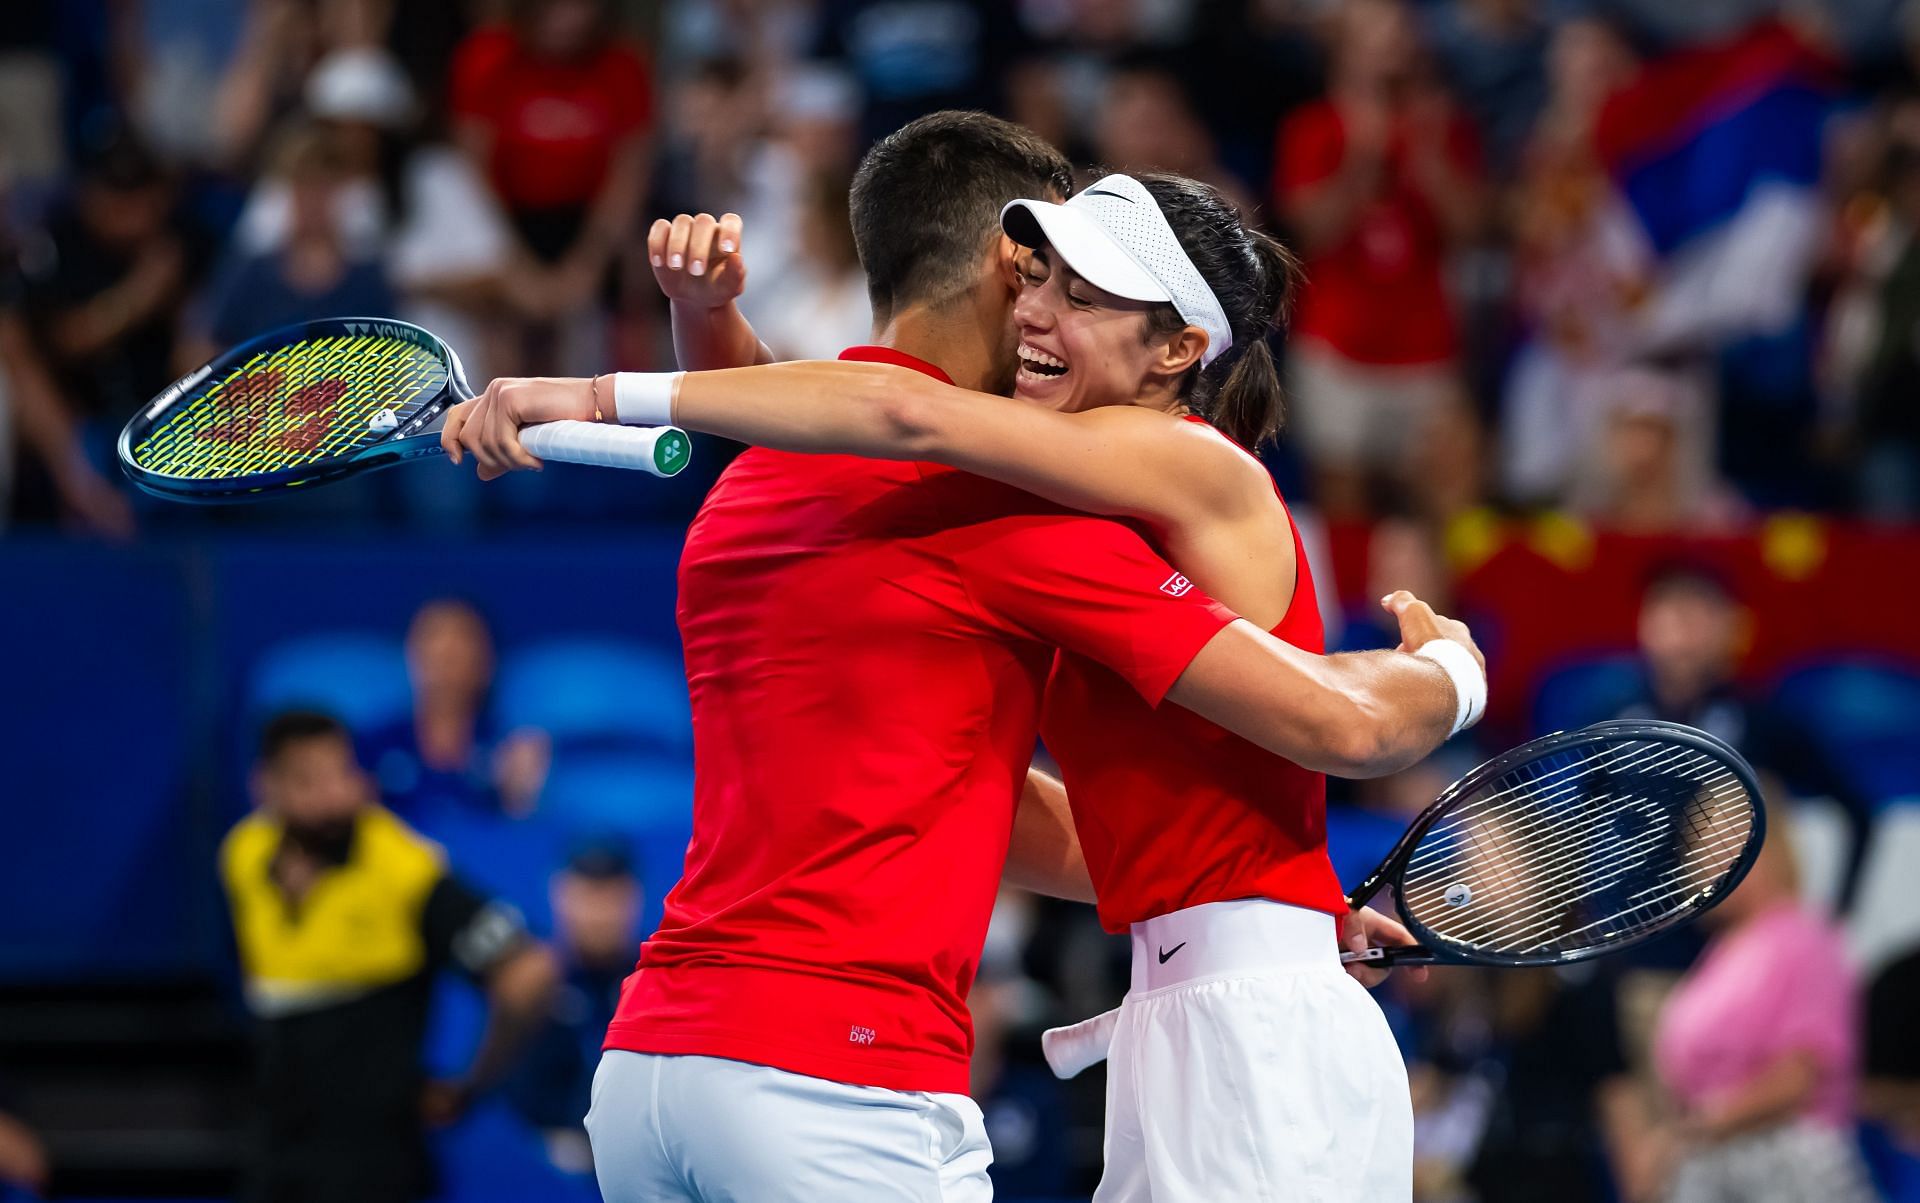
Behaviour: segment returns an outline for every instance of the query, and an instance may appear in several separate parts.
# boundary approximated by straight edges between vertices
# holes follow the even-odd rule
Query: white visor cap
[[[1207,332],[1209,342],[1201,362],[1208,365],[1232,346],[1231,329],[1219,302],[1179,242],[1170,224],[1145,186],[1128,175],[1112,174],[1100,179],[1063,204],[1034,200],[1012,200],[1001,210],[1002,230],[1017,243],[1027,247],[1051,246],[1068,267],[1097,288],[1125,299],[1172,304],[1183,320]]]

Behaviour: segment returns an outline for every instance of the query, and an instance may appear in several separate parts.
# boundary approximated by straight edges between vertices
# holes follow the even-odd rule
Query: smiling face
[[[1146,401],[1157,391],[1171,392],[1172,382],[1197,360],[1205,337],[1190,326],[1170,337],[1150,335],[1149,315],[1156,304],[1120,298],[1095,287],[1061,263],[1051,249],[1042,247],[1022,257],[1019,267],[1022,286],[1012,314],[1020,364],[1014,380],[1016,397],[1065,412]]]

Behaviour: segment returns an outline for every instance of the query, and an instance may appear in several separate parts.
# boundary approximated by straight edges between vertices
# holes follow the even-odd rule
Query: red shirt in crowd
[[[1306,283],[1291,328],[1293,333],[1318,340],[1349,360],[1368,365],[1397,366],[1441,363],[1456,356],[1457,336],[1442,277],[1447,242],[1437,214],[1410,176],[1410,145],[1418,130],[1406,118],[1396,118],[1389,140],[1381,192],[1359,215],[1342,241],[1305,259]],[[1277,145],[1274,193],[1281,212],[1292,194],[1327,180],[1339,171],[1347,152],[1342,113],[1332,101],[1323,100],[1300,109],[1282,125]],[[1466,119],[1455,116],[1446,124],[1446,155],[1457,172],[1480,175],[1478,144]]]
[[[1109,668],[1080,654],[1062,651],[1056,661],[1043,712],[1042,738],[1062,771],[1103,924],[1109,931],[1124,932],[1130,924],[1195,905],[1236,899],[1267,898],[1343,916],[1348,907],[1326,850],[1325,777],[1266,751],[1177,706],[1152,707]],[[1273,635],[1292,646],[1318,654],[1324,651],[1324,636],[1308,559],[1290,515],[1297,570],[1293,599]]]
[[[828,1079],[901,1090],[965,1092],[973,1038],[967,1006],[1056,647],[1102,662],[1151,706],[1233,616],[1186,582],[1129,526],[1060,509],[1026,493],[944,467],[752,449],[727,468],[689,529],[679,575],[679,614],[692,707],[696,770],[694,826],[683,877],[665,899],[663,926],[645,944],[607,1037],[607,1048],[731,1058]],[[845,357],[896,363],[941,376],[933,366],[882,348],[854,348]]]
[[[451,70],[451,105],[456,120],[484,125],[491,137],[490,176],[501,197],[516,212],[588,205],[604,181],[617,148],[625,140],[648,129],[652,116],[652,79],[646,59],[624,44],[609,43],[576,60],[551,60],[531,54],[509,27],[477,29],[458,49]]]

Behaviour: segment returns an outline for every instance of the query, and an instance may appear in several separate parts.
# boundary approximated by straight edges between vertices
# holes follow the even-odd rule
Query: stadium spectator
[[[511,261],[512,237],[493,194],[469,158],[447,142],[412,86],[400,62],[383,49],[360,47],[329,51],[306,77],[304,109],[338,153],[341,177],[333,191],[332,209],[342,247],[352,258],[381,263],[396,293],[397,315],[432,329],[452,346],[474,377],[484,379],[492,373],[487,355],[490,320],[505,299],[504,278]],[[261,254],[284,247],[291,222],[292,192],[285,178],[270,174],[251,192],[234,236],[238,254]]]
[[[198,363],[252,337],[292,323],[348,314],[391,315],[396,304],[383,266],[378,259],[356,254],[343,240],[337,219],[340,198],[353,177],[334,132],[306,123],[282,131],[271,150],[271,178],[286,198],[286,231],[266,250],[248,252],[239,248],[213,279],[203,303],[203,313],[180,358],[183,363]]]
[[[1435,55],[1451,86],[1485,138],[1492,166],[1502,176],[1509,174],[1522,143],[1547,97],[1543,66],[1547,59],[1550,30],[1544,13],[1530,0],[1458,0],[1450,4],[1425,7],[1424,12]]]
[[[1685,373],[1646,368],[1624,368],[1594,382],[1598,421],[1589,443],[1582,448],[1569,502],[1572,507],[1603,527],[1645,534],[1666,534],[1730,529],[1747,515],[1740,497],[1716,477],[1712,453],[1712,407],[1703,390]]]
[[[1390,484],[1418,517],[1450,537],[1460,520],[1469,520],[1487,504],[1492,466],[1491,437],[1479,407],[1463,381],[1457,381],[1437,406],[1430,410],[1414,430],[1412,447],[1403,458],[1399,476]]]
[[[0,1105],[0,1200],[14,1199],[18,1191],[26,1198],[38,1198],[50,1181],[51,1168],[47,1149],[39,1133]]]
[[[1007,56],[1024,41],[1011,0],[821,0],[812,54],[815,59],[845,61],[862,88],[861,149],[917,117],[941,109],[997,109]],[[1084,6],[1089,17],[1124,8],[1120,3]]]
[[[746,211],[750,172],[756,149],[763,143],[771,117],[767,95],[768,81],[740,58],[720,57],[699,61],[671,92],[647,204],[647,214]],[[766,222],[754,220],[756,234]]]
[[[0,191],[17,187],[38,195],[53,189],[67,166],[61,118],[63,63],[54,51],[56,15],[52,0],[16,0],[0,11],[0,178]]]
[[[1308,24],[1317,14],[1296,0],[1215,0],[1195,6],[1192,16],[1194,25],[1183,77],[1220,148],[1223,162],[1244,180],[1257,182],[1272,179],[1275,133],[1289,112],[1321,95],[1324,71],[1322,47]]]
[[[92,530],[123,536],[132,532],[132,512],[114,484],[113,441],[129,415],[171,379],[181,297],[192,284],[206,255],[202,238],[176,211],[172,182],[160,163],[125,130],[114,130],[88,149],[71,202],[53,214],[45,235],[22,248],[15,315],[3,331],[21,437],[35,451],[40,483],[22,481],[22,504],[29,516],[45,518],[58,511]]]
[[[1425,598],[1436,597],[1449,606],[1454,604],[1452,576],[1447,569],[1438,533],[1433,526],[1409,515],[1385,515],[1370,528],[1367,538],[1366,579],[1360,596],[1377,598],[1397,588],[1430,590],[1416,595]],[[1356,651],[1395,647],[1399,642],[1397,627],[1379,622],[1375,615],[1378,605],[1355,604],[1345,612],[1337,651]]]
[[[1899,1145],[1915,1154],[1920,1154],[1920,1038],[1914,1030],[1913,1017],[1920,1012],[1920,947],[1914,947],[1895,958],[1874,974],[1867,996],[1861,1103],[1862,1115],[1885,1126]]]
[[[846,329],[855,316],[841,286],[850,249],[846,200],[856,152],[859,91],[847,73],[822,64],[802,64],[774,79],[752,72],[743,61],[723,59],[701,64],[675,107],[674,127],[648,208],[654,214],[736,211],[742,216],[754,248],[751,290],[742,301],[755,322],[783,324],[791,330],[787,345],[804,336],[802,312],[791,310],[790,292],[809,296],[825,286],[831,316],[810,335],[818,349],[826,348],[824,329]],[[838,186],[839,197],[822,196],[823,188]]]
[[[245,171],[271,130],[298,111],[304,81],[321,50],[320,7],[295,0],[251,0],[236,45],[223,69],[199,128],[212,164],[237,171]]]
[[[361,755],[371,768],[383,800],[398,813],[417,821],[437,805],[524,814],[534,806],[548,769],[549,745],[545,734],[532,730],[498,733],[489,704],[494,672],[493,640],[485,620],[471,605],[448,598],[428,602],[413,616],[406,639],[406,657],[413,690],[413,711],[406,719],[360,735]]]
[[[1706,730],[1741,751],[1761,773],[1769,797],[1786,798],[1789,786],[1801,797],[1831,797],[1847,816],[1852,829],[1852,844],[1837,903],[1843,911],[1851,898],[1871,826],[1871,805],[1802,726],[1742,689],[1737,680],[1740,661],[1752,638],[1748,616],[1726,582],[1714,570],[1677,562],[1657,568],[1644,587],[1637,627],[1642,670],[1637,696],[1622,700],[1610,717],[1651,718],[1680,722]]]
[[[542,1025],[531,1038],[526,1054],[502,1090],[516,1111],[543,1135],[549,1159],[556,1169],[577,1174],[591,1172],[592,1156],[583,1121],[590,1104],[590,1090],[606,1029],[615,1012],[622,983],[633,970],[641,935],[638,929],[644,894],[624,840],[606,839],[583,844],[551,882],[556,948],[561,964],[561,982]]]
[[[1550,90],[1520,154],[1513,200],[1514,307],[1526,333],[1507,382],[1504,405],[1503,488],[1522,503],[1553,504],[1563,500],[1601,425],[1599,392],[1608,376],[1635,351],[1635,315],[1653,287],[1653,255],[1598,153],[1593,134],[1604,102],[1630,77],[1636,61],[1626,42],[1612,26],[1594,16],[1565,21],[1553,34],[1548,63]]]
[[[661,62],[666,63],[701,63],[720,57],[748,62],[754,70],[778,75],[803,58],[815,36],[817,0],[667,0],[661,7]]]
[[[270,141],[261,157],[262,173],[247,197],[230,236],[230,255],[237,259],[284,250],[293,232],[295,190],[291,178],[277,168],[291,130],[309,129],[323,135],[334,181],[325,211],[343,253],[358,261],[379,259],[396,216],[382,177],[383,131],[403,124],[413,102],[403,71],[376,50],[352,50],[329,55],[305,77],[304,102],[278,125],[277,141]]]
[[[853,242],[848,209],[848,175],[821,173],[807,181],[795,244],[795,260],[768,286],[756,287],[752,303],[757,328],[778,359],[827,359],[836,357],[845,346],[856,345],[871,332],[871,308],[864,274]]]
[[[1117,172],[1167,171],[1201,180],[1219,189],[1245,214],[1256,208],[1246,186],[1219,163],[1212,134],[1200,120],[1181,78],[1167,63],[1164,55],[1141,52],[1121,58],[1107,73],[1093,132],[1094,160]]]
[[[1611,1198],[1596,1168],[1603,1163],[1603,1100],[1626,1073],[1627,1063],[1616,1011],[1616,981],[1608,966],[1585,965],[1562,971],[1540,969],[1499,972],[1439,971],[1423,982],[1403,981],[1394,990],[1411,1005],[1409,1071],[1416,1115],[1415,1198],[1436,1201],[1470,1198],[1482,1203],[1605,1203]]]
[[[439,849],[373,802],[371,783],[359,769],[346,728],[328,716],[298,711],[280,714],[265,726],[251,783],[257,810],[229,833],[220,850],[220,870],[232,915],[246,995],[257,1022],[259,1072],[258,1139],[247,1198],[312,1203],[373,1203],[420,1198],[432,1189],[424,1131],[455,1120],[475,1096],[497,1082],[546,1007],[557,974],[551,954],[528,937],[516,913],[477,894],[451,873]],[[485,985],[490,1005],[487,1031],[464,1077],[428,1083],[420,1066],[433,979],[444,968],[455,968]]]
[[[1855,500],[1865,514],[1883,521],[1910,520],[1920,513],[1920,407],[1913,403],[1914,390],[1920,386],[1920,354],[1913,337],[1920,328],[1920,100],[1904,99],[1890,106],[1873,135],[1877,171],[1841,199],[1838,296],[1828,312],[1823,368],[1830,406],[1839,420],[1831,424],[1827,437],[1841,444],[1855,468]]]
[[[458,139],[489,178],[517,236],[514,284],[508,296],[526,320],[517,350],[544,371],[598,371],[608,355],[598,301],[616,254],[627,242],[646,186],[653,105],[650,67],[640,53],[614,36],[605,0],[516,0],[509,23],[477,29],[459,48],[451,73],[451,103]]]
[[[1468,122],[1436,80],[1417,40],[1413,18],[1402,0],[1350,0],[1334,13],[1328,97],[1291,115],[1280,130],[1273,195],[1296,239],[1309,280],[1291,328],[1296,335],[1290,354],[1292,430],[1316,469],[1318,503],[1332,516],[1364,513],[1368,480],[1399,468],[1419,420],[1443,403],[1455,379],[1460,343],[1443,275],[1449,253],[1477,234],[1485,218],[1478,144]]]
[[[1790,840],[1768,839],[1746,881],[1705,920],[1719,933],[1663,1006],[1655,1032],[1654,1063],[1678,1113],[1672,1121],[1646,1128],[1641,1137],[1655,1153],[1644,1161],[1653,1181],[1624,1182],[1629,1199],[1649,1198],[1656,1189],[1670,1203],[1706,1203],[1733,1198],[1752,1203],[1851,1203],[1875,1198],[1851,1132],[1859,1053],[1858,985],[1839,930],[1800,903]]]

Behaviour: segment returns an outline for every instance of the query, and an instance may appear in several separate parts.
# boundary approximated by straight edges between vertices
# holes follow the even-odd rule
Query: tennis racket
[[[389,319],[333,318],[288,326],[247,342],[170,386],[133,417],[119,437],[118,456],[129,479],[148,493],[182,502],[213,503],[254,500],[292,489],[305,489],[397,463],[442,454],[438,438],[448,408],[473,396],[456,355],[446,343],[421,327]],[[691,444],[686,433],[674,427],[632,428],[565,420],[522,429],[521,445],[541,459],[644,471],[663,478],[676,475],[690,463]]]
[[[1518,967],[1556,965],[1591,958],[1641,942],[1715,905],[1731,893],[1752,865],[1764,838],[1764,815],[1753,769],[1734,749],[1703,731],[1666,721],[1621,720],[1538,738],[1478,767],[1448,789],[1418,817],[1384,861],[1348,897],[1356,909],[1390,886],[1399,915],[1420,945],[1345,952],[1341,959],[1379,964],[1444,963]]]

